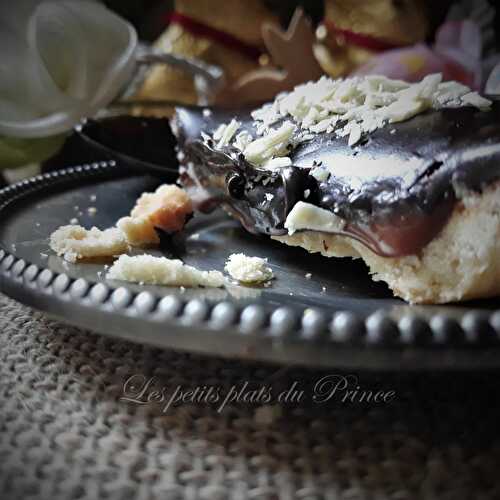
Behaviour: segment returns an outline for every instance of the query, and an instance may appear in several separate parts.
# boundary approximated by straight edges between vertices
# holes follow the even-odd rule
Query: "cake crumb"
[[[154,244],[159,244],[160,240],[154,228],[158,228],[167,232],[173,232],[180,231],[184,226],[193,209],[191,200],[184,190],[174,185],[162,185],[154,193],[143,193],[136,203],[129,216],[123,218],[118,221],[117,225],[124,233],[130,245],[139,247]]]
[[[88,208],[87,211],[89,215],[95,215],[97,212],[97,208],[92,206]]]
[[[133,217],[127,216],[118,220],[117,227],[122,231],[130,245],[140,247],[159,244],[160,240],[158,235],[153,225],[152,225],[147,217]]]
[[[125,253],[128,249],[128,245],[122,232],[116,228],[101,230],[94,226],[88,230],[80,226],[74,225],[68,225],[61,227],[51,234],[50,239],[50,247],[57,255],[61,256],[67,261],[73,263],[80,259],[100,257],[110,257]]]
[[[305,276],[305,278],[309,280],[310,279],[312,278],[312,273],[306,273]]]
[[[73,218],[69,220],[70,224],[75,225],[77,225],[79,222],[77,218]]]
[[[273,278],[273,273],[271,268],[267,264],[267,259],[247,256],[244,254],[240,253],[230,255],[225,265],[225,269],[232,278],[242,283],[261,283],[269,281]]]
[[[97,200],[97,196],[95,194],[91,194],[93,195],[90,195],[89,199],[91,200],[89,201],[95,202]]]
[[[123,255],[112,265],[107,274],[107,278],[111,279],[145,284],[186,287],[222,287],[224,284],[224,276],[218,271],[202,271],[194,267],[185,264],[179,260],[174,260],[163,257],[157,257],[145,254],[143,255],[133,256]]]

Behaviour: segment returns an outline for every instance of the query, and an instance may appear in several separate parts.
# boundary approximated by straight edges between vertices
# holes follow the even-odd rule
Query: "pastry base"
[[[500,295],[500,183],[496,183],[481,194],[467,194],[457,202],[449,221],[440,234],[423,249],[420,254],[394,258],[380,257],[356,240],[347,237],[314,231],[307,231],[272,238],[292,246],[299,246],[312,253],[318,252],[327,257],[341,257],[362,258],[367,265],[374,280],[386,282],[395,295],[411,303],[430,304],[439,304]]]

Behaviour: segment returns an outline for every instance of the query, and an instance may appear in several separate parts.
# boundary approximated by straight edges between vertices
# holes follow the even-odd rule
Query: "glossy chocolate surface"
[[[180,179],[195,195],[201,206],[222,204],[251,231],[269,234],[285,234],[284,221],[296,202],[302,200],[333,212],[347,222],[343,234],[355,238],[380,255],[397,256],[417,253],[440,232],[452,211],[458,193],[465,189],[478,191],[500,178],[500,101],[496,101],[490,111],[484,112],[471,107],[426,112],[407,121],[386,126],[368,135],[354,149],[348,146],[347,139],[324,133],[296,147],[290,154],[293,166],[273,171],[257,168],[247,163],[239,151],[230,146],[220,150],[201,140],[201,131],[211,135],[219,123],[227,123],[235,116],[255,137],[255,129],[248,109],[237,112],[213,110],[208,117],[198,108],[178,108],[174,126],[180,148],[184,155],[182,163],[186,168]],[[318,181],[308,173],[316,165],[327,166],[331,174],[325,182]],[[303,193],[309,189],[307,199]]]
[[[100,162],[107,160],[117,161],[121,167],[132,171],[144,173],[148,172],[167,178],[177,177],[178,166],[175,151],[176,140],[171,131],[169,120],[165,118],[139,117],[123,115],[97,119],[89,119],[77,126],[67,139],[61,151],[45,163],[43,167],[44,171],[54,170],[77,164]]]

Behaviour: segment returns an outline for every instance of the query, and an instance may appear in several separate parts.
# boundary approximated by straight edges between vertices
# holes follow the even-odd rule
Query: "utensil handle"
[[[224,70],[219,66],[207,63],[199,59],[186,57],[170,53],[162,52],[152,47],[144,45],[140,45],[136,58],[137,70],[135,75],[123,93],[116,98],[115,102],[124,100],[133,101],[133,96],[142,85],[147,75],[147,70],[149,66],[161,64],[167,65],[180,70],[192,76],[195,89],[198,95],[198,105],[206,105],[213,101],[216,94],[225,82]],[[165,102],[151,101],[156,105],[162,105],[164,104],[173,106],[184,103],[171,102],[163,103]],[[143,103],[142,105],[146,106],[151,105]]]
[[[188,58],[170,53],[165,53],[152,50],[151,51],[138,55],[137,62],[140,65],[165,64],[182,70],[190,74],[194,77],[202,77],[212,86],[218,87],[224,79],[224,71],[218,66],[206,63],[203,61],[193,58]]]

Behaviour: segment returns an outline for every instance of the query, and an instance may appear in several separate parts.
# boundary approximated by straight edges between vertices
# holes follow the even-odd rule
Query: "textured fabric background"
[[[220,411],[205,403],[176,405],[163,412],[164,403],[134,404],[119,400],[124,394],[124,382],[131,376],[156,377],[156,384],[165,387],[166,397],[180,384],[184,389],[213,385],[223,392],[249,381],[250,387],[271,386],[274,393],[297,381],[310,390],[321,376],[338,374],[200,357],[118,342],[53,321],[0,295],[0,499],[178,499],[332,499],[449,499],[500,499],[500,441],[498,435],[500,411],[497,374],[412,375],[356,373],[360,386],[396,391],[394,400],[384,404],[343,403],[335,399],[321,405],[309,399],[270,412],[250,403],[233,404]]]

